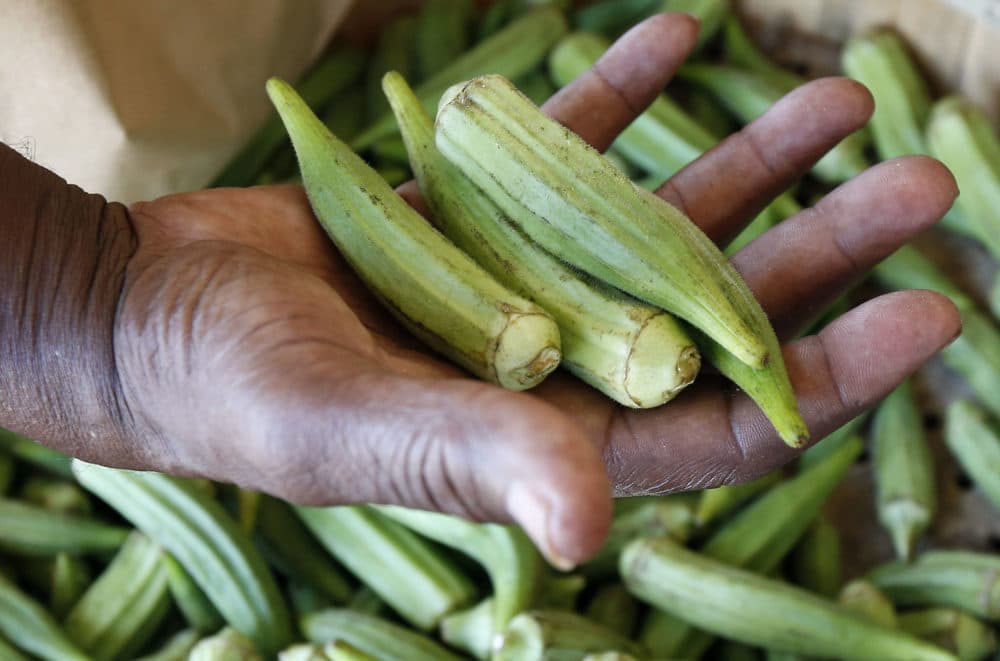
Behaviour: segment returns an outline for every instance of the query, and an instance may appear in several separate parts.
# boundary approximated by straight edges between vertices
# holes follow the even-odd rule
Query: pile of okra
[[[892,393],[873,413],[858,418],[803,453],[794,463],[751,483],[672,495],[618,499],[610,538],[594,559],[566,573],[548,566],[520,529],[391,506],[302,507],[225,484],[99,467],[66,457],[6,430],[0,432],[0,659],[272,660],[589,659],[985,659],[997,651],[995,624],[1000,621],[1000,553],[936,548],[925,538],[938,513],[934,458],[924,432],[919,375]],[[408,157],[381,87],[384,73],[397,70],[420,91],[425,80],[438,89],[488,72],[502,73],[538,105],[581,73],[626,29],[659,11],[688,11],[702,21],[696,52],[664,92],[606,153],[637,184],[654,190],[681,167],[757,116],[806,79],[770,60],[723,0],[609,0],[574,9],[559,1],[501,0],[480,11],[472,0],[429,0],[416,12],[394,17],[369,52],[337,47],[298,82],[297,90],[336,136],[349,143],[393,186],[411,178]],[[1000,257],[1000,145],[995,128],[976,105],[958,96],[934,97],[902,37],[885,28],[854,37],[842,49],[842,72],[866,84],[877,101],[871,124],[842,142],[800,182],[763,211],[726,250],[733,253],[819,195],[879,161],[909,154],[931,154],[955,173],[962,194],[937,231],[960,234],[966,247]],[[976,488],[1000,511],[1000,282],[989,300],[961,289],[918,249],[909,244],[878,265],[865,289],[931,288],[951,298],[961,311],[964,332],[939,358],[970,395],[948,406],[944,426],[945,446]],[[830,497],[863,453],[870,457],[874,510],[896,558],[845,577],[842,532],[824,513]],[[295,155],[275,114],[212,184],[244,186],[295,179]],[[817,328],[858,300],[854,291],[833,306]]]

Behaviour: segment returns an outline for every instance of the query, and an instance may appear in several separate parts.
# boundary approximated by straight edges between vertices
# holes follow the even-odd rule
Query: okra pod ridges
[[[522,234],[490,199],[435,148],[433,122],[401,76],[391,73],[384,78],[384,87],[404,138],[415,175],[440,230],[500,282],[546,309],[559,325],[564,365],[580,378],[623,405],[642,408],[655,407],[669,400],[694,380],[701,364],[697,349],[677,320],[660,310],[621,293],[568,267]]]
[[[678,546],[665,538],[635,541],[623,551],[620,567],[625,583],[636,596],[697,626],[734,640],[783,651],[865,661],[876,659],[883,661],[956,661],[954,656],[904,633],[874,624],[822,598],[801,589],[714,561]]]
[[[307,639],[313,643],[324,644],[338,640],[343,641],[362,652],[378,659],[396,659],[410,661],[460,661],[459,657],[448,651],[432,639],[401,626],[376,617],[342,609],[332,609],[305,615],[300,619],[300,628]]]
[[[396,317],[428,345],[454,360],[478,376],[508,388],[522,390],[536,385],[558,365],[561,356],[558,326],[552,318],[537,305],[508,290],[435,230],[356,154],[327,130],[287,83],[274,78],[267,83],[267,91],[286,124],[298,156],[307,193],[322,226],[357,273]]]
[[[672,312],[694,324],[750,366],[764,367],[769,352],[759,335],[759,321],[747,313],[752,294],[716,246],[688,218],[652,194],[644,195],[617,169],[575,134],[545,115],[501,76],[487,75],[470,81],[442,105],[436,120],[436,141],[438,148],[501,207],[530,237],[556,256],[617,287]]]

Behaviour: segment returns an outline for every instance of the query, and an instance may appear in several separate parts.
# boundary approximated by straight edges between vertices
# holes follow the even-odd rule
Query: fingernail
[[[558,551],[553,545],[550,533],[550,523],[552,515],[552,507],[549,501],[531,488],[521,483],[516,483],[509,491],[507,497],[507,511],[523,529],[549,563],[558,570],[569,571],[576,567],[574,563]]]

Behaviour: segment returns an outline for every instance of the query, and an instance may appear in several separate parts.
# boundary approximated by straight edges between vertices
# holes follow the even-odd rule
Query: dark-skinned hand
[[[150,469],[233,482],[304,504],[394,503],[494,521],[517,521],[554,563],[564,566],[583,561],[599,547],[611,521],[611,495],[668,493],[750,480],[794,458],[755,405],[727,381],[709,374],[663,408],[641,411],[624,409],[563,372],[532,391],[518,394],[475,380],[423,349],[384,312],[346,265],[316,222],[301,186],[271,186],[180,194],[133,205],[120,227],[124,239],[102,242],[105,277],[96,277],[68,302],[108,300],[85,309],[43,314],[37,302],[17,307],[10,337],[25,351],[0,354],[27,386],[4,386],[0,423],[85,459],[122,467]],[[843,314],[817,335],[792,340],[836,297],[861,279],[872,266],[943,216],[958,192],[946,168],[926,157],[908,157],[875,166],[750,244],[732,259],[776,326],[800,406],[815,441],[874,404],[956,336],[961,324],[953,304],[938,294],[915,290],[884,295]],[[827,78],[806,84],[673,177],[657,192],[723,244],[838,141],[866,123],[874,104],[866,89],[847,79]],[[624,36],[591,70],[548,101],[545,110],[601,150],[659,93],[694,45],[698,24],[686,15],[666,14],[649,19]],[[106,327],[107,348],[74,362],[72,332],[33,329],[32,323]],[[400,191],[417,206],[419,197],[411,183]],[[56,378],[33,366],[51,362]]]

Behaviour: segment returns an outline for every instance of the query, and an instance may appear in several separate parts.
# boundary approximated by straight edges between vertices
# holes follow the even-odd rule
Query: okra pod
[[[666,500],[656,500],[622,511],[616,511],[609,534],[601,548],[594,557],[580,567],[581,572],[592,578],[604,578],[617,575],[617,561],[621,551],[627,543],[638,537],[651,537],[667,535],[681,542],[687,541],[692,533],[694,522],[691,508],[687,505]]]
[[[537,305],[507,290],[471,259],[436,231],[361,159],[327,130],[288,84],[273,78],[266,87],[288,128],[299,159],[307,193],[321,223],[352,267],[397,318],[422,340],[478,376],[510,389],[527,389],[537,384],[557,366],[561,357],[558,328],[550,316]],[[417,264],[413,255],[422,256]]]
[[[71,515],[87,517],[91,514],[92,507],[86,493],[76,484],[40,475],[34,475],[27,480],[20,490],[19,498],[26,503],[38,506],[51,511]]]
[[[969,219],[977,237],[996,259],[1000,259],[1000,138],[986,114],[972,102],[957,96],[951,96],[937,102],[932,109],[926,131],[927,141],[931,154],[942,161],[955,176],[960,192],[955,204],[965,218]]]
[[[353,595],[347,605],[349,610],[366,614],[378,616],[384,615],[388,610],[388,606],[376,592],[366,585],[362,585]]]
[[[854,439],[867,418],[867,413],[862,413],[829,434],[823,439],[800,455],[798,463],[799,472],[804,471],[824,461],[846,444],[852,444],[858,442]]]
[[[729,0],[664,0],[658,10],[660,12],[681,12],[690,14],[696,17],[700,24],[695,50],[699,50],[717,34],[730,13]]]
[[[631,639],[638,620],[639,604],[620,582],[613,582],[602,587],[592,597],[587,607],[586,617],[598,624],[627,638]]]
[[[545,566],[542,558],[524,532],[516,526],[473,523],[454,516],[395,506],[384,506],[377,509],[388,517],[425,537],[453,548],[473,558],[486,570],[494,591],[493,599],[496,631],[501,631],[512,617],[529,606],[536,596]]]
[[[862,579],[855,579],[842,588],[838,596],[838,601],[843,607],[887,628],[895,628],[897,624],[897,617],[894,605],[885,594],[869,581]]]
[[[417,37],[418,17],[411,15],[403,15],[393,20],[382,30],[376,50],[370,60],[366,73],[364,90],[366,101],[365,106],[368,117],[378,117],[389,109],[382,91],[382,78],[388,71],[398,71],[409,79],[416,79],[417,59]],[[355,136],[340,133],[331,127],[331,131],[343,141],[348,141]],[[364,118],[359,112],[352,116]],[[362,128],[359,122],[355,133]]]
[[[890,533],[897,556],[904,561],[910,557],[914,542],[930,525],[936,506],[933,460],[923,430],[922,417],[914,399],[910,383],[906,381],[890,394],[877,409],[873,418],[871,443],[874,475],[877,491],[877,511],[882,526]]]
[[[0,448],[18,460],[23,461],[57,476],[72,478],[72,472],[70,467],[71,457],[46,447],[6,429],[0,428]]]
[[[13,457],[5,452],[0,451],[0,497],[3,497],[7,492],[14,478],[15,464]]]
[[[978,311],[969,309],[961,312],[962,333],[940,353],[946,366],[957,372],[966,380],[979,402],[995,416],[1000,417],[1000,331],[992,321]]]
[[[203,639],[196,644],[190,653],[187,661],[263,661],[263,657],[259,653],[252,640],[232,628],[227,627],[215,635]]]
[[[550,611],[562,611],[573,612],[577,610],[577,603],[581,594],[586,587],[586,577],[579,574],[551,574],[544,578],[536,603],[538,609]]]
[[[713,96],[706,91],[694,86],[686,86],[682,100],[682,106],[694,120],[717,139],[722,139],[734,132],[737,127],[730,114],[716,102]]]
[[[725,21],[724,30],[724,47],[728,61],[737,66],[754,72],[765,79],[770,86],[788,92],[803,84],[804,80],[799,76],[772,61],[753,41],[744,29],[737,14],[730,14]]]
[[[74,605],[65,619],[66,632],[72,640],[96,659],[128,658],[146,643],[168,612],[170,603],[166,572],[163,566],[161,549],[147,537],[134,531],[111,562]]]
[[[485,660],[490,657],[495,632],[494,625],[494,614],[495,608],[492,596],[469,608],[455,612],[442,619],[440,627],[440,633],[442,640],[450,646],[468,653],[477,659]]]
[[[52,565],[52,582],[50,594],[50,611],[56,618],[63,618],[71,609],[88,588],[92,581],[92,577],[88,566],[79,558],[66,553],[58,553],[55,558]]]
[[[179,562],[167,552],[162,551],[162,559],[169,589],[175,603],[189,626],[202,633],[213,633],[223,626],[223,618],[204,592]]]
[[[774,210],[772,205],[764,208],[725,248],[725,253],[727,257],[731,257],[772,228],[777,225],[780,221]]]
[[[1000,556],[982,553],[947,551],[924,552],[909,564],[897,561],[878,566],[868,574],[869,580],[880,589],[898,606],[947,606],[957,608],[992,621],[1000,621]]]
[[[342,609],[331,609],[325,611],[304,615],[300,620],[300,628],[307,639],[315,643],[324,644],[334,641],[343,641],[360,651],[381,660],[404,661],[460,661],[458,657],[445,649],[433,640],[412,630],[376,617]]]
[[[946,444],[958,463],[995,507],[1000,508],[1000,434],[982,410],[969,401],[961,400],[951,404],[946,413],[945,436]]]
[[[700,550],[707,558],[766,575],[774,571],[820,512],[824,503],[862,451],[863,445],[859,437],[853,436],[837,446],[826,457],[792,478],[775,486],[732,518],[706,541]],[[655,634],[661,642],[675,646],[662,651],[663,656],[675,654],[696,658],[705,652],[713,641],[711,635],[690,626],[681,619],[666,615],[657,618]]]
[[[847,43],[841,54],[842,66],[847,75],[863,83],[874,96],[875,108],[870,124],[875,146],[882,161],[909,154],[926,154],[928,150],[924,136],[924,129],[931,107],[930,95],[925,81],[899,35],[892,31],[883,29],[853,37]]]
[[[695,516],[695,521],[698,526],[702,527],[724,517],[781,481],[782,477],[780,469],[769,473],[762,477],[752,481],[741,484],[723,486],[702,490]]]
[[[589,4],[576,10],[572,17],[572,22],[575,29],[588,32],[599,33],[609,38],[615,38],[633,26],[659,11],[664,0],[605,0]]]
[[[916,289],[928,289],[947,296],[961,311],[975,309],[975,304],[971,298],[951,281],[938,267],[911,244],[905,244],[875,267],[873,273],[876,280],[886,287],[893,290]]]
[[[352,588],[344,574],[314,536],[306,528],[287,503],[265,495],[260,504],[256,528],[254,532],[254,541],[267,561],[284,574],[323,593],[336,604],[344,604],[351,598]]]
[[[664,538],[636,540],[626,548],[621,559],[621,573],[629,590],[639,598],[713,633],[746,643],[795,653],[861,660],[879,659],[885,661],[955,660],[954,656],[906,634],[874,624],[824,599],[799,588],[733,567],[687,550]]]
[[[831,597],[836,596],[842,584],[841,544],[838,530],[826,517],[819,515],[803,536],[792,555],[792,573],[795,584],[822,596]]]
[[[323,646],[324,659],[331,661],[378,661],[377,658],[359,650],[353,646],[343,641],[334,641]]]
[[[993,629],[976,619],[961,611],[943,608],[902,613],[899,617],[899,628],[903,631],[939,646],[954,653],[960,661],[979,661],[988,657],[997,650],[997,640]]]
[[[434,125],[400,75],[388,74],[385,80],[385,90],[401,128],[418,182],[440,230],[500,282],[550,312],[559,327],[564,366],[580,378],[623,405],[641,408],[655,407],[669,400],[694,380],[700,365],[697,349],[675,318],[580,274],[526,238],[507,216],[434,146]]]
[[[534,103],[539,106],[543,105],[557,90],[551,81],[547,72],[544,68],[540,68],[526,74],[515,80],[515,85]]]
[[[998,273],[994,280],[990,290],[988,305],[991,312],[996,320],[1000,321],[1000,273]]]
[[[475,7],[472,0],[428,0],[423,3],[418,15],[418,23],[415,37],[416,61],[421,78],[429,78],[446,67],[467,50],[470,24]]]
[[[252,185],[271,159],[286,142],[286,134],[278,115],[272,112],[263,124],[209,185],[209,188]],[[352,85],[360,76],[364,68],[365,57],[362,53],[344,50],[328,55],[310,70],[296,87],[306,104],[319,111],[340,92]]]
[[[73,468],[78,481],[87,489],[103,500],[175,557],[201,587],[229,625],[253,639],[263,654],[275,654],[291,640],[291,629],[287,609],[272,575],[249,539],[220,505],[192,483],[160,474],[112,469],[74,460]]]
[[[6,661],[29,661],[28,657],[24,656],[1,636],[0,637],[0,657]]]
[[[201,634],[193,629],[183,629],[170,637],[159,649],[136,660],[137,661],[187,661],[191,651],[201,639]]]
[[[20,650],[47,661],[89,661],[90,657],[75,645],[41,605],[19,589],[0,573],[0,635]]]
[[[13,500],[0,499],[0,548],[16,554],[36,556],[51,556],[61,552],[78,554],[114,551],[124,542],[129,533],[128,529],[108,524],[89,518],[65,514]]]
[[[550,611],[529,611],[521,614],[514,618],[494,648],[493,659],[497,661],[542,661],[546,659],[581,658],[588,653],[618,651],[643,658],[644,653],[641,647],[620,634],[573,613]]]
[[[702,352],[761,405],[787,444],[800,447],[808,438],[772,327],[756,299],[717,246],[683,214],[657,196],[639,188],[575,134],[542,113],[501,76],[484,76],[451,90],[443,100],[436,122],[436,145],[497,203],[519,227],[541,246],[584,271],[647,302],[662,307],[697,326]]]
[[[325,548],[358,578],[371,588],[402,617],[417,628],[428,630],[436,626],[443,616],[469,603],[474,595],[474,589],[468,578],[457,570],[444,556],[411,530],[368,505],[320,508],[296,507],[297,513]]]
[[[504,28],[517,15],[519,0],[498,0],[490,3],[480,20],[476,29],[476,41],[482,41],[492,36]]]
[[[415,92],[428,112],[434,112],[443,93],[451,86],[466,80],[489,73],[499,74],[514,80],[533,70],[543,61],[549,50],[568,30],[566,19],[557,7],[540,7],[511,22],[498,32],[484,40],[455,60],[451,64],[417,86]],[[385,113],[349,143],[352,149],[363,150],[379,139],[396,134],[398,129],[392,113]]]

